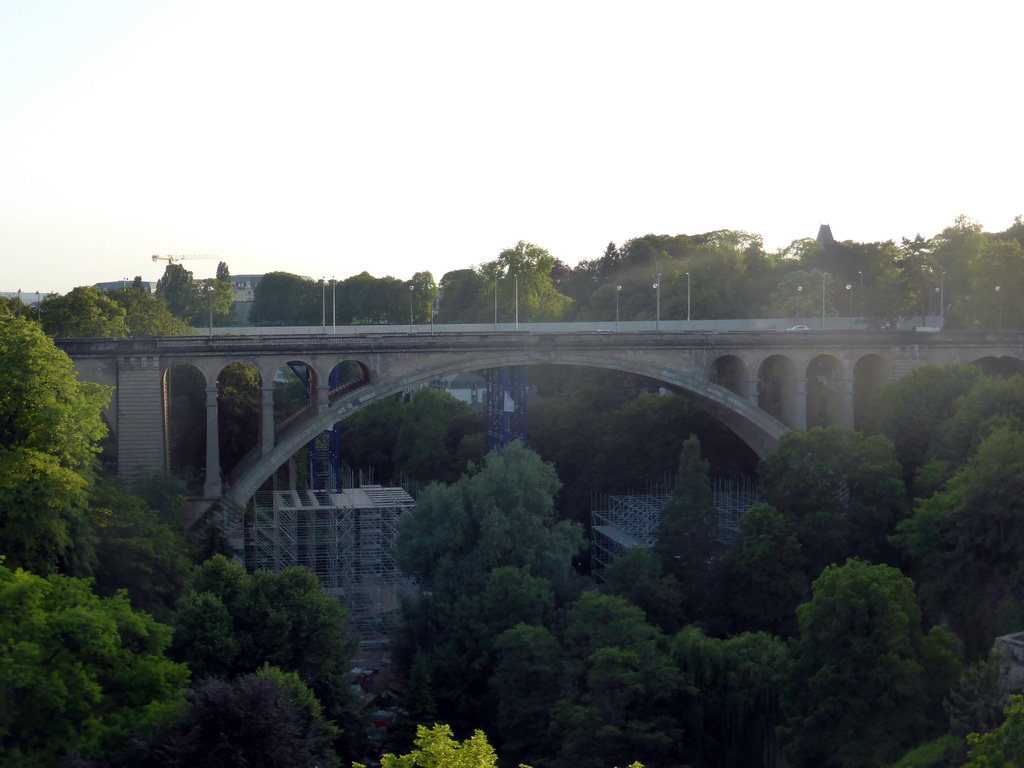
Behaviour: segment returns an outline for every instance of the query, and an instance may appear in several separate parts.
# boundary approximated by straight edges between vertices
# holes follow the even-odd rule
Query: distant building
[[[135,285],[135,280],[121,280],[95,283],[94,286],[105,292],[117,290]],[[148,281],[140,281],[139,287],[142,292],[152,294],[155,290],[155,284]]]
[[[487,382],[483,376],[473,372],[463,372],[434,381],[432,385],[437,389],[447,392],[462,402],[481,407],[486,400]]]
[[[1024,632],[1002,636],[996,639],[995,648],[1002,658],[1003,668],[1000,681],[1005,691],[1012,693],[1017,693],[1024,690]]]
[[[829,224],[822,224],[819,228],[818,234],[816,238],[817,243],[822,246],[827,246],[833,244],[835,241],[832,234],[831,229]]]
[[[231,278],[233,286],[235,302],[252,302],[254,299],[254,292],[263,275],[233,275]]]

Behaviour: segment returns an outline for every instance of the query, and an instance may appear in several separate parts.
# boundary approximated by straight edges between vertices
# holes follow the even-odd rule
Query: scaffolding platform
[[[337,491],[305,491],[291,490],[258,492],[255,497],[253,523],[250,529],[251,546],[247,548],[247,567],[277,571],[300,565],[311,570],[329,593],[339,598],[347,609],[351,626],[367,640],[384,637],[396,624],[402,596],[415,592],[414,582],[401,574],[393,555],[399,522],[415,505],[413,498],[402,488],[366,485]]]
[[[671,493],[650,493],[646,494],[608,496],[605,509],[591,511],[591,538],[593,557],[592,573],[597,580],[602,580],[602,572],[615,558],[629,550],[637,548],[649,548],[654,545],[662,510],[672,498]],[[741,516],[759,501],[756,484],[748,478],[718,478],[712,482],[713,503],[718,511],[718,536],[725,546],[730,547],[735,543]]]

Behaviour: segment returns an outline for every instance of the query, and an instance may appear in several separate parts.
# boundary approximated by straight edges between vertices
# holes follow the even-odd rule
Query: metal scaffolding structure
[[[526,402],[527,398],[527,366],[490,368],[486,371],[487,393],[486,411],[487,417],[487,447],[489,451],[503,446],[517,439],[527,442]]]
[[[415,591],[414,582],[402,575],[393,556],[399,521],[415,506],[412,497],[402,488],[368,485],[339,491],[261,491],[255,495],[253,523],[248,534],[252,544],[246,549],[249,568],[277,571],[294,566],[305,566],[314,573],[329,593],[339,598],[347,609],[352,627],[367,639],[381,638],[395,625],[401,596]]]
[[[649,493],[649,494],[609,496],[604,509],[591,511],[591,534],[593,558],[592,573],[597,580],[602,579],[602,571],[617,557],[630,549],[649,548],[654,545],[661,512],[671,498],[671,493]],[[756,484],[747,477],[733,478],[717,478],[712,483],[713,500],[718,513],[718,537],[728,548],[735,544],[741,516],[759,501]]]

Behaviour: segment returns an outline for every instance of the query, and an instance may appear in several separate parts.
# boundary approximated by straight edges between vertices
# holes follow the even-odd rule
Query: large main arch
[[[771,452],[788,427],[743,396],[719,384],[707,381],[698,373],[643,361],[629,355],[586,352],[549,352],[543,355],[528,351],[506,352],[478,355],[459,361],[447,361],[421,367],[397,377],[372,378],[362,386],[340,394],[323,407],[305,413],[279,435],[271,449],[251,454],[226,481],[225,498],[233,504],[243,506],[269,476],[312,438],[364,407],[408,389],[418,387],[438,378],[466,371],[518,365],[566,365],[608,369],[643,376],[660,382],[668,388],[687,393],[740,438],[761,458]]]

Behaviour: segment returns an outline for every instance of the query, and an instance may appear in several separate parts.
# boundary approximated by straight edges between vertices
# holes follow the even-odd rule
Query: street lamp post
[[[940,276],[940,285],[939,294],[940,301],[939,314],[940,318],[944,318],[945,311],[944,292],[944,279],[947,272],[943,271]]]
[[[326,282],[326,278],[322,276],[321,280],[322,292],[322,333],[326,333],[326,303],[325,298]]]
[[[494,330],[497,331],[497,315],[498,311],[497,306],[497,297],[498,277],[496,271],[494,279]]]
[[[994,289],[997,293],[998,315],[998,330],[1002,331],[1002,305],[1000,293],[1001,288],[998,284]]]
[[[212,298],[213,299],[214,288],[213,285],[208,285],[207,290],[209,298],[209,336],[212,337],[213,325]]]
[[[825,301],[825,280],[828,273],[824,272],[822,274],[822,329],[826,328],[825,327],[825,316],[826,312]]]
[[[852,285],[847,283],[846,289],[849,293],[849,327],[852,332],[853,329],[853,319],[852,308],[853,300]]]
[[[519,324],[518,301],[518,273],[514,274],[515,280],[515,328],[517,332],[519,329]]]
[[[687,284],[687,322],[689,325],[691,318],[691,277],[689,272],[686,272]]]
[[[40,293],[37,289],[36,293],[37,299],[37,321],[40,320],[41,314]]]
[[[657,278],[657,282],[652,286],[656,291],[656,330],[660,330],[660,286],[662,273],[658,273]]]
[[[857,271],[860,279],[860,291],[858,299],[859,309],[859,316],[862,317],[864,316],[863,306],[864,284],[864,277],[862,271]]]
[[[332,276],[332,334],[336,334],[336,280],[334,276]]]
[[[414,332],[413,331],[413,296],[414,286],[409,284],[409,291],[410,325],[410,333]]]
[[[619,295],[623,286],[617,284],[616,289],[616,331],[620,330],[619,329]]]

